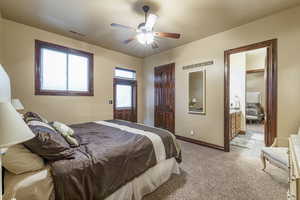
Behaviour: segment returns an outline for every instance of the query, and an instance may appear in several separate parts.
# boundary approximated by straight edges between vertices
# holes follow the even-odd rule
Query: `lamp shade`
[[[5,148],[16,144],[21,143],[34,137],[35,136],[30,129],[23,120],[20,115],[15,109],[12,105],[11,103],[4,103],[0,102],[0,148]]]
[[[12,103],[13,107],[17,110],[23,110],[24,108],[20,100],[18,99],[12,99]]]

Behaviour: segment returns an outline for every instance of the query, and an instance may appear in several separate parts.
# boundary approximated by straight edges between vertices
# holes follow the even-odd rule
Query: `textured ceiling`
[[[53,32],[101,46],[110,49],[118,51],[138,57],[144,57],[200,39],[216,33],[221,32],[271,14],[278,11],[295,6],[299,4],[299,0],[151,0],[60,0],[0,0],[0,7],[3,17],[7,19]],[[150,47],[143,46],[136,41],[126,45],[121,42],[135,35],[134,31],[122,30],[109,27],[112,22],[135,27],[145,20],[141,8],[145,3],[151,6],[150,12],[157,14],[159,18],[154,31],[171,32],[177,32],[183,34],[179,40],[167,39],[156,39],[159,45],[159,49],[154,50]],[[71,29],[84,35],[80,36],[70,33]]]

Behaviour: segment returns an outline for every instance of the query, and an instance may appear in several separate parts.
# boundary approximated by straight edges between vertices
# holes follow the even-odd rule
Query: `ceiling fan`
[[[143,5],[143,10],[145,13],[145,22],[139,24],[137,28],[135,28],[119,24],[113,23],[110,25],[113,27],[132,30],[136,32],[136,36],[128,39],[123,42],[124,44],[128,44],[134,40],[136,40],[140,43],[144,45],[151,45],[153,49],[158,48],[159,48],[158,44],[154,42],[154,37],[165,38],[179,39],[181,34],[176,33],[156,32],[152,30],[156,22],[158,17],[156,15],[152,14],[147,15],[150,9],[151,8],[147,5]]]

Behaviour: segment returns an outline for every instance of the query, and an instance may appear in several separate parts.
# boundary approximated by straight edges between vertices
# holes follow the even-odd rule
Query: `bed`
[[[116,200],[139,200],[156,189],[168,180],[172,174],[180,174],[179,165],[181,161],[181,155],[180,148],[174,135],[165,130],[136,123],[118,120],[105,120],[72,125],[68,126],[75,132],[73,136],[78,142],[78,146],[70,148],[72,152],[71,156],[66,159],[48,160],[44,158],[45,162],[45,166],[41,169],[24,173],[16,174],[10,171],[5,171],[3,200],[15,198],[19,200],[52,200],[56,199],[73,200],[91,200],[95,199]],[[0,68],[0,82],[6,82],[6,88],[0,92],[0,99],[10,99],[10,88],[9,79],[4,71]],[[23,144],[33,152],[36,152],[28,146],[30,142]]]

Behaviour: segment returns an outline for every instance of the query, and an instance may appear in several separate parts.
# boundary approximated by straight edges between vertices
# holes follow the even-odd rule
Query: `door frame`
[[[132,109],[131,109],[133,114],[132,118],[132,122],[137,122],[137,95],[138,97],[137,90],[137,81],[135,80],[130,80],[119,78],[114,78],[113,81],[113,97],[114,95],[113,102],[113,115],[114,119],[116,119],[115,112],[117,110],[116,107],[116,85],[118,84],[131,85],[132,87]]]
[[[156,90],[156,85],[155,87],[157,80],[155,75],[155,71],[160,69],[161,68],[171,65],[173,73],[172,72],[173,86],[174,84],[173,93],[174,97],[173,102],[173,116],[174,122],[172,128],[173,131],[171,131],[175,136],[175,108],[176,110],[175,105],[176,94],[175,85],[175,64],[174,62],[172,63],[166,64],[158,66],[154,68],[154,119],[154,127],[156,124],[156,111],[157,107]]]
[[[271,40],[269,40],[257,43],[228,50],[224,51],[224,150],[229,153],[230,149],[230,136],[229,138],[230,130],[230,69],[230,55],[233,54],[265,47],[267,48],[267,55],[265,73],[264,78],[265,76],[266,100],[266,105],[265,112],[266,110],[265,125],[265,142],[266,146],[270,146],[273,142],[277,135],[277,66],[277,60],[278,56],[277,45],[278,42],[276,38]]]

